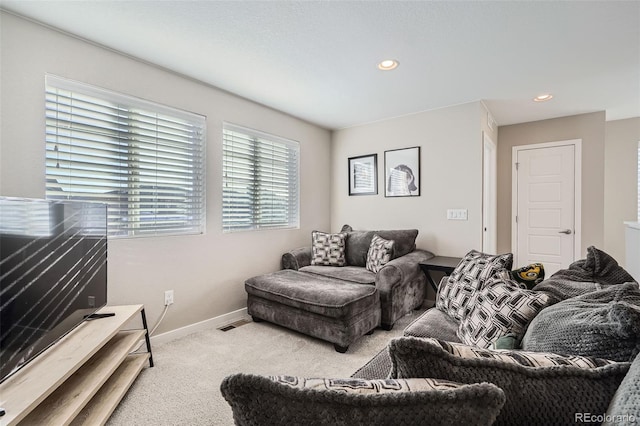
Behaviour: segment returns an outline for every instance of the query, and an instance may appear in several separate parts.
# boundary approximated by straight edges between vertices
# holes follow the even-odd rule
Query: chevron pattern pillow
[[[331,266],[345,266],[346,262],[345,255],[345,242],[347,233],[342,232],[342,233],[331,234],[317,231],[312,231],[312,252],[311,265]]]
[[[376,273],[387,263],[391,260],[395,244],[393,240],[387,240],[375,234],[373,237],[368,251],[366,265],[366,269]]]
[[[522,289],[516,283],[509,280],[492,281],[481,289],[476,296],[475,301],[461,321],[457,332],[458,336],[463,343],[477,346],[481,348],[490,348],[495,341],[501,337],[514,334],[519,342],[522,338],[529,324],[533,319],[549,302],[549,296],[543,293]]]
[[[446,313],[455,320],[461,321],[473,304],[478,291],[488,279],[492,278],[497,272],[503,269],[511,269],[513,258],[511,253],[496,255],[489,255],[472,249],[461,261],[449,277],[440,285],[436,299],[436,307]]]

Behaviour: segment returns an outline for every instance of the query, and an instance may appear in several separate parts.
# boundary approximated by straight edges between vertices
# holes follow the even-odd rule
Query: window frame
[[[44,192],[47,199],[103,202],[109,206],[109,238],[131,238],[204,234],[206,229],[206,117],[201,115],[103,88],[48,74],[45,78],[45,174],[47,181]],[[110,109],[118,111],[112,127],[103,131],[95,125],[86,125],[88,119],[102,124]],[[84,149],[94,155],[95,161],[87,165],[74,157],[74,147],[79,151]],[[52,171],[60,167],[60,162],[67,162],[68,176],[65,183],[60,182],[61,173]],[[69,150],[60,161],[58,146]],[[81,129],[92,138],[83,139]],[[73,106],[74,100],[87,107]],[[87,99],[94,99],[96,104],[90,104]],[[180,166],[171,165],[180,160]],[[86,185],[91,188],[79,189]],[[176,126],[177,131],[168,125]]]
[[[301,178],[300,165],[301,144],[297,141],[228,122],[223,122],[222,136],[223,144],[222,161],[223,165],[222,188],[222,227],[223,233],[245,232],[267,230],[300,229],[300,182]],[[229,207],[228,199],[224,192],[229,182],[227,176],[229,167],[227,131],[244,136],[247,140],[252,138],[254,153],[261,141],[282,147],[286,147],[287,150],[292,150],[295,155],[295,160],[287,156],[287,166],[293,166],[295,170],[295,176],[288,175],[287,180],[295,179],[295,188],[288,187],[287,199],[291,206],[291,198],[295,204],[295,210],[293,214],[287,213],[287,220],[276,224],[260,220],[260,214],[255,214],[265,205],[260,205],[260,194],[264,194],[263,183],[255,176],[260,168],[258,163],[251,164],[251,169],[254,173],[251,183],[258,186],[250,199],[252,212],[250,222],[245,226],[241,226],[238,221],[234,224],[226,221],[225,216],[232,213],[227,211]],[[265,181],[264,185],[273,184],[275,181]],[[257,154],[254,159],[262,157]],[[244,182],[248,184],[248,179]]]

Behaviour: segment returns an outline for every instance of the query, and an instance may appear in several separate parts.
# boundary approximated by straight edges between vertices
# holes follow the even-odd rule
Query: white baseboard
[[[155,345],[165,343],[196,332],[213,328],[219,328],[225,325],[244,319],[250,318],[247,312],[247,308],[243,308],[238,310],[183,327],[160,334],[151,337],[152,346]]]

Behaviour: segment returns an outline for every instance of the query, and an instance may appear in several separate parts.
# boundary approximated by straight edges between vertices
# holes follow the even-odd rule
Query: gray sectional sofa
[[[494,281],[487,268],[496,267],[506,270],[511,267],[511,255],[488,256],[474,251],[470,252],[452,274],[441,281],[436,307],[429,309],[405,329],[403,337],[397,338],[349,378],[310,379],[287,376],[264,377],[242,374],[229,376],[220,387],[231,407],[237,425],[253,424],[268,425],[290,424],[367,426],[392,424],[401,425],[566,425],[585,424],[628,425],[640,423],[640,291],[638,283],[606,253],[590,247],[586,258],[544,280],[531,290],[511,288],[513,294],[497,291],[505,286],[502,277]],[[464,326],[463,322],[479,310],[484,316],[483,306],[496,309],[485,318],[496,320],[500,327],[482,325],[481,333],[495,333],[491,347],[465,343],[478,336],[467,332],[478,328]],[[499,340],[512,343],[512,349],[495,350]],[[456,287],[451,284],[459,278],[463,285]],[[493,291],[482,293],[483,286]],[[522,328],[523,315],[528,324]],[[463,319],[453,318],[462,312]]]
[[[548,296],[549,304],[532,319],[523,335],[509,341],[512,347],[498,351],[465,344],[460,339],[460,321],[451,317],[442,306],[429,309],[406,328],[403,337],[392,340],[389,345],[355,373],[351,378],[366,380],[381,379],[431,378],[467,384],[489,382],[504,390],[506,399],[493,424],[500,425],[518,425],[541,424],[568,425],[579,423],[617,425],[640,423],[640,327],[640,287],[609,255],[591,246],[585,259],[578,261],[535,286],[534,291]],[[438,297],[442,297],[442,287],[448,278],[444,276]]]

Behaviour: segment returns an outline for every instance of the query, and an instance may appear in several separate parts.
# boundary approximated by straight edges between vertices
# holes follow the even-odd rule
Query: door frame
[[[497,145],[487,133],[483,131],[483,175],[482,238],[482,251],[486,253],[496,254],[497,248]]]
[[[574,255],[572,261],[577,260],[581,255],[581,243],[582,225],[581,221],[582,191],[582,139],[567,140],[514,146],[512,148],[512,188],[511,231],[511,243],[514,259],[514,265],[520,265],[517,252],[518,230],[516,220],[518,204],[517,176],[517,160],[519,151],[534,149],[552,148],[570,145],[574,146],[574,227],[573,231],[574,235]]]

